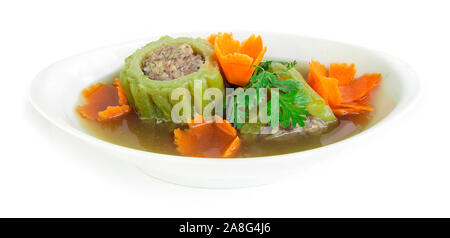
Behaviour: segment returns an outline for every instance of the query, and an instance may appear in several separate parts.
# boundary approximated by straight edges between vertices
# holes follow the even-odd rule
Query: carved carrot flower
[[[234,156],[238,152],[241,142],[234,127],[228,122],[217,116],[215,120],[205,120],[202,116],[196,115],[196,119],[188,123],[189,128],[185,130],[178,128],[174,130],[175,139],[175,143],[177,146],[177,150],[183,155],[189,156],[229,158]],[[196,121],[201,121],[198,123],[194,122]]]
[[[248,39],[241,43],[237,40],[234,40],[231,33],[220,33],[211,35],[207,40],[214,45],[214,49],[220,65],[227,81],[232,84],[243,86],[248,83],[255,69],[252,65],[258,65],[261,61],[268,48],[263,46],[261,36],[252,35]]]
[[[122,85],[119,78],[116,78],[112,86],[100,83],[91,86],[83,90],[83,94],[87,102],[85,105],[77,107],[77,111],[84,117],[88,119],[100,121],[101,122],[110,120],[124,115],[130,112],[131,110],[126,97],[123,90]]]
[[[316,61],[312,60],[310,63],[310,72],[308,77],[308,81],[310,85],[330,106],[335,114],[341,116],[351,114],[357,114],[366,111],[373,111],[372,107],[365,105],[364,99],[366,99],[371,91],[376,87],[381,79],[381,74],[365,74],[355,79],[356,71],[354,64],[348,65],[345,63],[331,63],[328,72],[324,65]]]

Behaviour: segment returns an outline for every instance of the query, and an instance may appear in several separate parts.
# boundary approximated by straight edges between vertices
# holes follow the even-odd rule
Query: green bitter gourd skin
[[[293,79],[301,83],[302,89],[310,100],[310,103],[306,104],[306,108],[310,114],[315,117],[321,118],[323,120],[328,123],[335,122],[337,119],[334,114],[331,108],[327,105],[322,97],[310,87],[301,74],[294,68],[288,70],[288,71],[292,79]],[[271,67],[270,72],[280,71],[286,68],[284,65],[278,63],[274,63]]]
[[[337,120],[331,108],[327,105],[322,97],[313,90],[305,80],[301,74],[294,68],[287,71],[290,76],[282,75],[277,76],[286,79],[290,78],[297,81],[301,84],[302,88],[301,92],[305,92],[306,96],[310,99],[310,103],[306,104],[306,107],[308,111],[312,116],[320,118],[329,124],[335,123]],[[266,124],[259,123],[255,124],[244,124],[240,130],[241,134],[258,134],[262,127],[266,126]],[[287,68],[283,64],[277,63],[273,63],[269,69],[271,73],[284,70]]]
[[[216,88],[224,92],[223,80],[215,56],[213,47],[206,39],[182,37],[178,38],[172,38],[168,36],[162,36],[159,40],[152,42],[137,50],[130,56],[126,58],[125,64],[120,73],[120,77],[125,93],[130,104],[138,113],[141,119],[156,122],[171,122],[171,111],[173,106],[181,100],[171,100],[171,92],[177,88],[185,88],[189,90],[192,98],[191,104],[192,108],[191,110],[192,114],[201,110],[210,102],[203,99],[203,93],[208,88]],[[180,45],[183,44],[189,44],[193,49],[195,53],[202,55],[205,61],[200,67],[198,71],[172,80],[164,81],[153,80],[143,73],[141,67],[143,61],[149,53],[165,45]],[[202,87],[202,97],[195,100],[202,100],[202,108],[194,108],[194,80],[200,80]]]

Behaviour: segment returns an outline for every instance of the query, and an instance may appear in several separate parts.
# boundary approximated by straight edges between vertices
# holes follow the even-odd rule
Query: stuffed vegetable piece
[[[254,135],[263,135],[267,139],[290,138],[285,135],[318,135],[326,132],[329,126],[335,123],[337,119],[334,115],[332,110],[326,103],[323,98],[312,89],[297,70],[293,67],[288,69],[285,64],[275,62],[271,62],[267,68],[268,72],[272,73],[285,72],[285,73],[277,75],[275,80],[292,80],[299,83],[301,89],[298,93],[302,93],[304,98],[308,102],[304,105],[307,111],[307,115],[305,117],[304,125],[292,126],[284,126],[280,125],[279,131],[274,134],[270,133],[271,129],[265,124],[258,123],[256,124],[244,124],[240,131],[243,134],[249,139],[254,139]]]
[[[302,87],[302,92],[304,92],[309,99],[310,102],[306,104],[306,107],[311,116],[316,117],[321,119],[327,123],[332,123],[337,120],[330,107],[326,103],[324,99],[310,87],[303,77],[295,68],[288,69],[289,76],[281,75],[285,80],[290,78],[300,83]],[[270,71],[272,72],[281,71],[286,68],[284,65],[277,63],[271,64]]]
[[[213,46],[206,40],[199,38],[190,38],[186,37],[172,38],[168,36],[164,36],[158,40],[150,43],[135,52],[125,60],[125,64],[120,73],[120,77],[123,85],[124,90],[130,104],[138,113],[141,119],[157,122],[172,122],[171,111],[173,106],[180,101],[171,100],[172,91],[178,88],[184,88],[188,89],[191,95],[192,114],[202,111],[209,101],[203,99],[203,92],[208,88],[216,88],[224,92],[223,80],[214,53]],[[195,100],[201,100],[201,104],[198,102],[194,103],[194,81],[199,80],[202,90],[202,97],[197,97]],[[194,105],[203,105],[200,108],[194,108]]]

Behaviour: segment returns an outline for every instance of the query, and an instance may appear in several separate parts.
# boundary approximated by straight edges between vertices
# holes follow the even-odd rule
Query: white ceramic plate
[[[326,64],[333,62],[355,62],[358,72],[378,72],[383,74],[381,85],[385,94],[377,98],[377,112],[370,128],[357,135],[336,143],[308,151],[276,156],[251,158],[223,159],[185,157],[146,152],[120,146],[103,141],[89,134],[80,124],[75,114],[74,108],[77,103],[82,89],[102,79],[110,77],[118,72],[123,64],[125,58],[150,41],[157,40],[160,36],[151,37],[147,39],[99,49],[59,61],[40,72],[32,82],[30,90],[30,101],[41,114],[58,127],[88,143],[93,144],[99,147],[99,153],[113,151],[123,159],[134,163],[145,173],[160,179],[178,184],[200,187],[211,187],[220,188],[253,186],[270,183],[293,173],[299,173],[320,159],[325,158],[338,149],[342,150],[354,140],[361,138],[375,130],[383,130],[383,125],[405,112],[416,100],[418,96],[419,82],[413,70],[404,63],[394,57],[360,47],[332,41],[288,34],[276,33],[260,33],[266,45],[269,49],[265,58],[283,58],[307,61],[314,59]],[[175,34],[171,36],[196,36],[206,37],[209,33],[202,32]],[[239,39],[243,39],[249,36],[251,32],[233,32],[234,36]],[[388,97],[393,99],[397,102],[396,106],[383,108]]]

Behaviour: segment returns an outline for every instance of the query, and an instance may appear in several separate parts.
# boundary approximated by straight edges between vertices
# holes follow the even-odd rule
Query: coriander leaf
[[[300,88],[300,83],[296,81],[291,79],[286,79],[288,80],[274,80],[272,83],[273,86],[279,88],[280,90],[281,91],[286,93],[292,91],[298,91]]]
[[[286,67],[286,71],[291,69],[295,67],[297,64],[297,63],[295,60],[292,62],[287,63]]]
[[[249,115],[246,109],[252,110],[256,109],[255,106],[260,105],[265,95],[259,95],[259,89],[264,89],[279,88],[279,119],[281,126],[285,128],[290,126],[294,127],[299,126],[305,126],[306,117],[309,113],[305,106],[310,100],[306,93],[302,91],[302,85],[297,81],[286,77],[282,78],[277,76],[281,75],[290,76],[289,70],[293,68],[298,63],[295,61],[291,62],[279,61],[263,61],[258,66],[254,65],[251,65],[256,68],[250,80],[243,88],[244,90],[250,88],[255,88],[257,97],[256,102],[249,103],[251,102],[246,98],[244,106],[240,105],[238,109],[235,101],[234,127],[240,129],[246,123],[238,123],[237,118],[237,110],[241,110],[245,110],[245,119],[249,119]],[[271,67],[272,63],[279,63],[285,65],[285,69],[280,71],[272,72],[269,71]],[[271,100],[268,100],[266,105],[269,115],[272,113],[271,108]],[[238,95],[240,93],[233,93],[233,97]],[[273,124],[270,120],[268,124]]]

